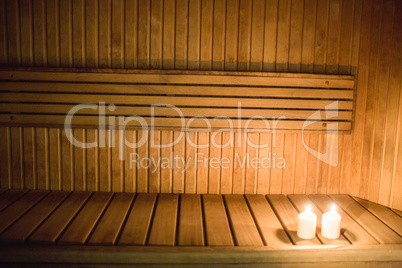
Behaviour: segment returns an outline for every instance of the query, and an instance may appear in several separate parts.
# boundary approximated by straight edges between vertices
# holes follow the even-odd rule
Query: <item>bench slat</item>
[[[183,194],[185,195],[180,195],[180,208],[178,242],[178,246],[202,246],[205,244],[204,240],[203,221],[202,217],[201,196],[197,194],[192,195],[187,195]]]
[[[28,243],[54,244],[59,236],[66,227],[91,195],[91,192],[72,192],[64,201],[50,216],[29,238]]]
[[[336,211],[341,215],[341,231],[346,238],[354,245],[373,244],[378,244],[378,242],[364,229],[351,217],[339,206]],[[334,202],[330,197],[326,195],[321,195],[316,194],[312,195],[309,195],[309,197],[322,212],[329,211],[331,207]]]
[[[203,202],[206,233],[207,246],[234,246],[234,244],[230,228],[223,201],[221,195],[203,195],[202,198]]]
[[[151,221],[157,195],[155,194],[138,194],[131,209],[128,218],[124,227],[123,228],[118,244],[121,245],[145,245],[147,236]]]
[[[103,215],[90,238],[87,244],[96,245],[113,245],[115,242],[122,226],[133,199],[135,195],[131,193],[116,193],[113,198],[110,204]]]

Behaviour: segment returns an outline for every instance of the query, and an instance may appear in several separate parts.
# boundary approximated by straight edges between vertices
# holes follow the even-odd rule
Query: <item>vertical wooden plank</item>
[[[340,179],[340,187],[339,192],[342,193],[349,193],[350,191],[349,186],[349,182],[351,179],[351,172],[352,152],[352,140],[353,134],[348,134],[350,135],[343,135],[343,142],[342,159],[342,163],[340,163],[341,170]]]
[[[271,246],[292,245],[292,244],[282,226],[271,207],[264,196],[260,195],[247,195],[246,198],[248,204],[262,238],[265,246]]]
[[[161,171],[161,180],[160,184],[162,185],[160,189],[161,193],[172,193],[173,182],[172,173],[174,164],[173,151],[173,144],[172,146],[173,138],[173,131],[163,130],[165,131],[161,131],[161,143],[163,147],[161,149],[161,163],[160,161],[161,168],[160,173]]]
[[[213,23],[214,9],[213,0],[202,0],[201,3],[201,30],[200,61],[201,59],[200,66],[200,70],[211,70],[212,64],[212,50],[213,28]]]
[[[186,146],[185,158],[187,162],[185,176],[185,180],[184,184],[185,188],[185,193],[193,193],[193,194],[197,192],[197,161],[196,163],[197,155],[197,133],[195,132],[187,132],[185,133],[186,141],[185,148]]]
[[[112,31],[111,35],[112,39],[112,68],[124,68],[124,0],[113,0],[112,3]]]
[[[36,205],[24,215],[15,223],[3,233],[1,234],[0,238],[2,241],[23,243],[29,236],[57,207],[70,193],[66,192],[55,191],[50,193],[45,197]]]
[[[32,0],[20,0],[20,11],[19,15],[21,36],[20,35],[21,55],[21,66],[33,66],[33,14],[32,16],[33,9],[32,4]],[[1,60],[1,55],[0,58]]]
[[[265,20],[264,43],[264,56],[263,71],[271,72],[275,71],[276,64],[277,42],[278,17],[278,9],[279,3],[278,5],[279,0],[266,0],[265,16]]]
[[[0,168],[0,184],[1,188],[11,189],[12,185],[10,184],[11,180],[11,168],[8,167],[11,165],[11,160],[9,156],[9,142],[10,144],[9,136],[10,136],[8,132],[10,128],[4,127],[0,127],[0,147],[2,152],[4,152],[4,153],[0,155],[0,159],[1,163]]]
[[[289,62],[289,50],[290,26],[291,4],[291,0],[283,0],[279,1],[278,14],[278,24],[277,43],[276,66],[276,72],[288,72]]]
[[[74,190],[77,191],[85,191],[86,189],[86,161],[85,148],[78,146],[80,144],[73,144],[74,172]],[[74,129],[73,133],[76,140],[80,142],[84,143],[86,142],[85,137],[85,130],[83,129]]]
[[[342,209],[339,207],[337,207],[337,212],[341,217],[341,231],[344,236],[353,244],[378,244],[378,242],[366,231],[355,221]],[[324,213],[330,210],[334,202],[328,195],[320,195],[314,194],[316,195],[310,195],[309,197],[321,211]]]
[[[12,189],[23,189],[24,185],[23,184],[23,176],[24,178],[23,169],[23,150],[21,142],[22,142],[22,132],[21,128],[17,127],[12,127],[11,130],[11,163],[12,171],[11,169],[12,177]]]
[[[174,56],[175,52],[174,53],[175,47],[175,0],[164,0],[163,13],[163,42],[162,65],[162,69],[174,69],[174,64],[175,60]]]
[[[296,150],[296,156],[294,164],[295,175],[294,185],[294,189],[293,189],[295,194],[298,194],[307,193],[305,192],[307,180],[308,160],[309,155],[308,151],[304,148],[302,138],[303,133],[298,133],[296,139],[295,152]],[[304,137],[306,141],[308,145],[309,143],[308,139],[309,137],[308,135],[304,135]]]
[[[308,163],[305,189],[305,193],[314,193],[316,188],[316,181],[318,172],[319,164],[318,159],[310,153],[308,153]],[[309,135],[308,140],[308,144],[305,144],[313,150],[318,151],[319,149],[319,135],[311,134],[307,134]]]
[[[125,25],[124,34],[124,39],[125,43],[124,48],[124,68],[137,68],[137,54],[138,38],[137,40],[138,34],[138,16],[139,18],[138,9],[138,0],[125,0],[125,6],[124,27]]]
[[[257,194],[258,169],[260,168],[259,154],[259,150],[258,148],[260,143],[259,140],[259,133],[248,133],[246,143],[246,153],[247,159],[246,163],[245,184],[245,194]]]
[[[228,213],[233,232],[236,245],[241,246],[262,246],[263,244],[262,240],[253,218],[248,208],[247,204],[242,195],[225,195],[224,199],[228,210]]]
[[[225,64],[224,57],[225,59],[225,34],[226,28],[225,30],[226,14],[226,0],[218,0],[214,1],[213,14],[213,34],[212,41],[213,39],[212,50],[212,70],[224,70]]]
[[[267,196],[272,207],[282,224],[287,233],[294,244],[299,245],[319,245],[321,244],[317,237],[308,240],[299,238],[297,235],[297,225],[298,213],[289,200],[283,195],[271,195],[271,194]]]
[[[260,168],[258,169],[257,190],[257,194],[268,194],[269,192],[270,176],[270,171],[272,167],[271,148],[272,134],[270,133],[260,133],[260,141],[259,143],[261,147],[259,149],[259,158],[261,162]]]
[[[46,6],[44,0],[33,0],[33,28],[34,36],[33,34],[34,40],[33,38],[34,44],[34,67],[45,67],[47,64],[46,41]]]
[[[265,0],[254,0],[252,8],[252,21],[251,26],[252,24],[251,35],[251,40],[250,71],[262,71],[263,67],[263,61],[264,39],[264,34],[265,12]]]
[[[314,73],[314,62],[315,40],[316,22],[316,18],[315,14],[317,13],[317,0],[305,0],[304,7],[303,35],[302,38],[303,42],[302,47],[302,52],[301,61],[302,63],[301,68],[301,72],[310,73]]]
[[[6,3],[7,32],[8,62],[8,66],[19,66],[21,62],[20,37],[20,25],[18,17],[19,15],[19,2],[12,0],[7,0]]]
[[[299,213],[303,212],[308,205],[310,205],[313,213],[316,214],[317,218],[317,224],[316,235],[323,244],[328,245],[350,245],[350,243],[341,233],[338,238],[334,239],[329,239],[325,237],[321,234],[322,224],[322,214],[323,214],[311,201],[306,195],[302,194],[298,195],[289,195],[288,197],[291,201],[298,211]]]
[[[303,30],[304,8],[304,1],[291,1],[290,27],[289,48],[289,72],[300,72],[301,70],[302,49],[303,39]]]
[[[60,49],[59,39],[59,10],[60,12],[59,5],[59,1],[52,1],[46,0],[46,22],[47,30],[46,28],[47,40],[47,55],[48,63],[47,61],[49,67],[58,67],[60,64],[60,54],[59,47]]]
[[[221,150],[222,132],[213,132],[210,134],[209,149],[209,159],[210,157],[208,168],[208,194],[220,194],[220,182],[221,174],[220,174],[222,163]]]
[[[354,10],[353,29],[352,38],[351,59],[351,66],[352,64],[351,74],[356,75],[357,73],[357,68],[359,60],[360,50],[360,42],[362,23],[362,5],[363,0],[355,0],[354,4]],[[368,2],[367,5],[369,5]]]
[[[86,45],[85,47],[86,65],[89,68],[97,68],[99,59],[98,54],[98,31],[99,27],[98,23],[99,19],[98,12],[98,0],[87,0],[85,3],[85,35]]]
[[[111,21],[112,17],[111,10],[111,0],[100,0],[99,3],[99,19],[98,23],[99,27],[98,44],[98,54],[99,59],[98,63],[100,68],[111,68],[111,58],[112,60],[111,53],[112,55],[111,48],[111,34],[112,28]]]
[[[23,154],[24,158],[24,188],[27,189],[35,189],[36,173],[36,165],[35,160],[36,162],[35,137],[35,132],[33,128],[23,128],[23,146],[24,150]]]
[[[135,146],[137,141],[136,137],[137,133],[136,131],[126,130],[124,133],[125,144],[124,147],[125,154],[124,167],[125,168],[124,173],[124,188],[125,192],[135,192],[137,191],[136,182],[136,174],[137,166],[135,162],[132,160],[136,158],[137,151]]]
[[[29,243],[54,244],[56,240],[80,209],[84,204],[86,200],[90,197],[91,193],[87,192],[72,192],[64,201],[46,220],[43,224],[38,227],[38,228],[28,239]]]
[[[114,245],[117,239],[117,237],[126,217],[129,210],[131,204],[134,198],[135,194],[129,193],[118,193],[114,195],[114,196],[96,227],[88,241],[88,244],[93,245]]]
[[[124,192],[124,172],[122,159],[120,154],[124,155],[124,141],[120,139],[123,138],[122,133],[119,133],[124,130],[110,130],[112,142],[110,165],[111,163],[111,187],[112,185],[111,192]]]
[[[350,24],[354,26],[355,22],[354,20],[355,18],[354,14],[355,4],[355,0],[351,1],[342,1],[341,20],[341,25],[339,45],[339,74],[351,74],[352,56],[352,49],[353,41],[352,37],[353,31],[353,27],[350,27]]]
[[[341,135],[331,134],[331,140],[332,138],[331,144],[331,159],[339,158],[336,166],[330,166],[329,168],[328,185],[328,193],[335,194],[336,194],[340,193],[341,173],[341,166],[343,162],[343,154],[342,154],[344,146],[344,136],[346,135]],[[338,139],[338,142],[337,147],[339,148],[335,148],[336,144],[335,140]]]
[[[113,195],[112,193],[96,192],[91,197],[85,205],[80,211],[65,231],[58,241],[59,244],[84,244],[107,206],[111,199]]]
[[[234,151],[234,132],[222,132],[222,148],[221,153],[222,159],[220,177],[220,194],[231,194],[233,189],[232,185],[233,181]]]
[[[163,0],[151,0],[151,12],[150,35],[150,65],[151,69],[162,69],[162,49],[163,45],[162,41],[163,41],[162,37],[163,29]]]
[[[381,41],[380,38],[380,24],[375,22],[381,21],[382,7],[380,2],[374,0],[371,15],[371,21],[372,19],[370,38],[370,61],[368,74],[367,97],[364,126],[363,147],[360,176],[359,193],[359,197],[366,199],[368,199],[369,195],[370,184],[373,156],[373,152],[375,124],[375,114],[377,95],[378,97],[377,71],[379,56],[379,49]]]
[[[111,137],[110,130],[101,130],[103,129],[99,130],[99,190],[102,191],[111,191],[111,168],[110,163],[111,147]]]
[[[198,194],[206,194],[208,191],[208,168],[210,163],[209,156],[209,133],[205,132],[199,132],[198,135],[197,145],[196,162],[197,175],[196,180],[196,188]]]
[[[227,12],[226,21],[226,25],[225,46],[225,64],[224,69],[227,71],[233,71],[237,70],[238,53],[239,35],[239,0],[234,0],[230,1],[227,1],[226,6],[226,14]]]
[[[3,66],[7,66],[8,64],[7,45],[7,33],[6,14],[6,0],[1,0],[0,3],[0,19],[1,17],[0,26],[0,65]]]
[[[359,184],[362,160],[364,133],[364,126],[367,96],[368,70],[368,65],[370,58],[370,42],[366,41],[370,39],[371,9],[372,4],[371,1],[366,1],[363,6],[362,1],[356,1],[356,7],[355,12],[361,9],[361,25],[367,25],[361,28],[359,43],[360,44],[359,51],[358,64],[360,67],[358,70],[359,82],[356,88],[357,92],[359,92],[359,96],[356,100],[355,119],[355,125],[353,133],[352,146],[352,153],[353,157],[351,163],[351,170],[350,179],[348,184],[349,194],[356,196],[359,192]],[[354,39],[353,41],[353,47],[355,44]]]
[[[149,236],[148,245],[158,245],[173,246],[175,245],[176,229],[178,206],[178,202],[179,196],[175,194],[160,194],[157,203]]]
[[[187,69],[187,62],[188,44],[188,40],[189,32],[188,34],[189,20],[189,0],[177,0],[176,3],[175,39],[175,46],[174,50],[175,56],[175,69]]]
[[[200,51],[201,29],[201,0],[194,0],[189,2],[189,6],[188,31],[188,47],[189,47],[187,57],[187,68],[191,70],[196,70],[200,68]]]
[[[147,131],[138,131],[137,134],[137,142],[138,144],[137,151],[139,162],[133,164],[137,164],[137,174],[136,176],[137,180],[136,184],[137,192],[142,193],[147,193],[149,188],[149,174],[148,170],[147,165],[148,162],[146,160],[149,156],[148,150],[149,142],[149,132]],[[141,159],[145,159],[145,161],[143,160]]]
[[[86,187],[87,191],[99,191],[99,168],[98,161],[99,163],[98,144],[99,146],[98,137],[98,130],[94,129],[86,129],[86,142],[89,144],[95,143],[95,147],[89,148],[87,147],[85,151],[86,155]]]
[[[234,246],[234,244],[224,204],[221,195],[203,195],[202,198],[203,205],[205,226],[206,240],[206,244],[209,246]]]
[[[61,142],[60,129],[56,128],[49,128],[49,174],[50,190],[61,190],[62,188],[61,167],[61,163],[60,159],[61,155]]]
[[[174,131],[173,134],[174,145],[173,148],[174,159],[173,168],[173,193],[184,193],[185,191],[184,186],[186,169],[187,165],[191,163],[186,159],[186,151],[185,134],[184,132]]]
[[[60,13],[60,65],[63,67],[72,67],[72,0],[60,0]],[[35,38],[34,40],[35,44],[36,44]]]
[[[246,150],[245,133],[243,132],[236,132],[234,138],[235,138],[234,157],[233,162],[234,160],[233,169],[233,194],[244,194],[245,186],[245,170],[246,164]]]
[[[296,141],[297,135],[293,133],[288,133],[290,134],[285,134],[284,141],[284,151],[283,156],[286,162],[286,168],[283,169],[283,182],[282,189],[281,193],[286,195],[287,194],[292,194],[294,191],[294,187],[295,183],[299,178],[295,176],[296,150]]]
[[[329,8],[328,31],[328,43],[326,59],[326,73],[334,74],[338,73],[339,69],[339,65],[340,45],[341,23],[342,9],[342,0],[331,0]]]
[[[62,136],[61,153],[62,167],[61,165],[62,173],[62,189],[65,191],[69,191],[73,190],[74,167],[73,162],[73,149],[72,145],[69,140],[69,136],[70,138],[72,134],[72,129],[62,129]]]
[[[161,182],[160,171],[160,164],[161,150],[160,146],[161,142],[161,131],[151,131],[150,134],[149,157],[148,161],[149,169],[149,187],[148,189],[149,193],[160,193]]]
[[[42,190],[49,189],[49,159],[48,148],[49,150],[48,129],[46,128],[36,128],[36,157],[37,163],[36,161],[37,177],[37,189]]]
[[[203,223],[202,212],[201,199],[200,195],[180,195],[180,210],[178,232],[178,246],[204,246],[204,236]]]
[[[73,27],[72,31],[73,51],[73,67],[85,67],[85,4],[83,0],[76,0],[71,3],[73,4],[72,11],[72,21]]]
[[[402,41],[402,32],[397,30],[402,26],[401,16],[395,16],[394,29],[395,38],[394,39],[393,59],[389,86],[391,90],[388,96],[388,107],[389,111],[387,121],[391,123],[388,127],[385,141],[386,143],[386,156],[384,160],[383,176],[380,194],[380,203],[387,205],[387,199],[389,196],[389,205],[402,211],[402,199],[398,191],[401,187],[400,173],[397,171],[401,170],[402,144],[401,128],[402,120],[402,94],[399,86],[399,98],[395,99],[395,92],[398,92],[398,84],[401,77],[397,74],[402,72],[401,53],[398,53],[398,48],[400,52]],[[396,115],[397,114],[399,118],[395,136],[393,136],[392,122]],[[390,171],[384,172],[390,168],[388,162],[394,156],[392,174],[391,176]],[[396,2],[396,13],[402,10],[402,5],[400,2]],[[388,151],[390,147],[394,148],[394,142],[397,147],[393,156]],[[396,102],[399,101],[399,107],[396,111]]]
[[[317,1],[317,14],[316,25],[315,38],[314,61],[314,73],[325,73],[326,67],[327,46],[328,44],[328,28],[329,6],[329,0],[323,0],[321,1]]]
[[[390,63],[392,60],[392,48],[394,15],[394,1],[383,1],[383,12],[381,24],[380,37],[381,43],[380,43],[377,74],[377,87],[375,99],[376,99],[376,105],[374,126],[373,147],[373,155],[371,175],[369,190],[368,199],[374,202],[378,202],[379,201],[382,172],[382,168],[384,165],[384,143],[386,135],[385,131],[386,127],[387,113],[388,113],[387,100],[390,90],[389,86],[390,72]],[[383,89],[389,87],[386,93]]]
[[[150,28],[151,28],[150,24],[151,14],[150,16],[151,8],[150,4],[151,0],[143,0],[138,2],[138,48],[137,46],[138,52],[138,69],[145,69],[149,68],[150,61]]]
[[[318,173],[316,179],[316,185],[315,192],[321,194],[328,193],[328,189],[329,169],[329,164],[324,161],[322,161],[319,157],[318,160]],[[318,149],[319,147],[319,152],[323,153],[327,153],[326,150],[331,150],[330,143],[330,139],[331,135],[329,134],[321,134],[319,137],[319,142]],[[327,146],[328,143],[328,148]]]
[[[270,176],[269,193],[276,194],[280,193],[282,192],[283,182],[283,169],[287,167],[280,164],[280,159],[282,159],[284,155],[284,148],[285,134],[280,133],[280,134],[277,133],[272,135],[272,150],[271,148],[272,156],[272,166]],[[288,160],[285,159],[285,165]]]
[[[129,215],[121,233],[118,244],[121,245],[145,245],[147,236],[151,221],[157,196],[156,194],[137,194],[136,198],[132,207],[129,213]],[[140,217],[137,215],[141,215]]]
[[[238,55],[238,60],[237,71],[249,71],[250,65],[250,56],[251,34],[251,23],[252,5],[252,1],[240,0],[239,24]]]

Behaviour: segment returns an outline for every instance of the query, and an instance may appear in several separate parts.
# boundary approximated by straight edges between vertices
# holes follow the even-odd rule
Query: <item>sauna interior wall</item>
[[[0,66],[5,67],[124,68],[159,69],[248,71],[343,74],[354,74],[357,79],[355,117],[354,128],[351,134],[332,136],[321,134],[306,134],[304,138],[310,147],[323,152],[328,138],[339,139],[338,167],[332,167],[316,159],[305,150],[301,141],[301,133],[282,133],[277,135],[277,146],[258,150],[251,148],[242,139],[239,146],[222,150],[211,147],[196,150],[184,140],[171,149],[153,149],[149,142],[144,146],[125,153],[136,152],[142,157],[160,157],[174,153],[188,158],[200,152],[207,156],[228,157],[233,159],[235,154],[264,157],[271,152],[286,159],[286,169],[263,169],[234,167],[202,169],[192,163],[184,174],[181,169],[157,168],[155,173],[143,168],[130,169],[128,161],[118,161],[116,149],[93,148],[85,150],[71,147],[62,129],[0,127],[0,187],[19,189],[43,189],[195,193],[347,193],[402,210],[402,195],[398,194],[402,187],[402,159],[401,28],[402,1],[390,0],[204,0],[48,0],[0,0]],[[79,139],[90,142],[97,139],[98,131],[93,129],[75,129],[74,134]],[[255,143],[272,143],[272,134],[256,133],[247,135]],[[156,142],[164,143],[180,133],[164,130],[155,133]],[[210,141],[211,133],[190,133],[188,137],[201,145]],[[135,140],[141,133],[127,131],[127,139]],[[230,137],[226,132],[217,136],[224,142]],[[331,156],[336,157],[335,149],[331,147]]]

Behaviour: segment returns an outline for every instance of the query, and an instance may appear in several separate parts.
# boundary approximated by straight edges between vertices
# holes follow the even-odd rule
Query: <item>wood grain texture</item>
[[[138,194],[131,209],[125,225],[122,230],[120,238],[118,242],[119,245],[145,245],[154,209],[157,196],[156,194]],[[138,216],[141,215],[141,217]]]
[[[98,193],[94,193],[79,213],[74,219],[69,226],[62,235],[58,241],[59,244],[85,244],[86,241],[96,223],[97,223],[103,212],[113,195],[112,193],[96,192]]]
[[[180,195],[180,212],[178,228],[178,246],[205,246],[204,237],[203,216],[202,212],[201,199],[201,195]]]
[[[226,216],[226,212],[224,204],[221,195],[202,195],[205,222],[206,244],[209,246],[233,246],[234,244],[228,220]]]
[[[91,195],[91,192],[72,192],[64,201],[50,216],[29,238],[29,243],[54,244],[61,233],[67,227],[70,222],[79,211]]]
[[[378,244],[378,242],[350,216],[343,209],[338,207],[337,211],[341,216],[341,233],[353,244]],[[324,213],[330,210],[331,207],[334,203],[330,197],[326,195],[309,195],[309,197],[321,211]]]
[[[21,66],[38,68],[47,66],[105,68],[117,67],[148,69],[157,62],[157,66],[172,69],[200,69],[201,61],[206,62],[205,69],[239,71],[273,71],[286,70],[290,72],[316,73],[353,74],[358,76],[353,133],[340,146],[342,161],[339,168],[342,174],[339,191],[361,197],[402,210],[402,197],[397,192],[401,185],[399,170],[402,156],[401,135],[400,75],[401,69],[401,15],[402,7],[400,1],[383,1],[361,0],[348,1],[330,0],[280,1],[276,0],[258,1],[215,1],[211,4],[200,1],[179,0],[174,4],[157,5],[155,1],[110,1],[74,1],[70,0],[54,1],[35,0],[5,1],[0,2],[0,65],[4,67]],[[53,151],[49,156],[49,184],[44,177],[42,146],[36,147],[36,131],[41,136],[41,130],[23,130],[23,146],[24,179],[18,187],[24,185],[25,189],[51,188],[56,185],[65,190],[74,190],[74,152],[61,136],[61,181],[52,181],[54,172]],[[332,178],[340,171],[320,164],[310,155],[297,157],[302,144],[298,140],[295,165],[294,193],[329,193],[333,186],[338,187],[338,181],[331,185]],[[12,188],[12,169],[18,167],[12,159],[18,146],[11,146],[7,140],[2,140],[2,149],[11,151],[0,158],[2,164],[0,181],[2,187]],[[235,176],[221,169],[222,194],[232,192]],[[258,193],[269,193],[271,181],[263,171],[257,180],[262,182],[262,189],[257,188]],[[321,174],[328,174],[330,180],[328,185],[323,184],[318,188],[316,177]],[[99,166],[99,180],[109,180],[108,167]],[[141,179],[135,191],[148,192],[148,179]],[[318,137],[312,135],[308,139],[313,149],[318,142]],[[191,182],[182,186],[189,191],[196,182],[190,174]],[[49,131],[49,150],[57,147]],[[273,192],[282,192],[283,184],[272,187]],[[111,190],[111,185],[101,183],[101,190]],[[99,161],[104,161],[105,152],[100,152]],[[143,171],[136,171],[142,178],[146,177]],[[1,127],[1,133],[7,133],[8,129]],[[174,66],[170,62],[173,54]],[[158,19],[151,23],[151,17]],[[155,28],[157,22],[162,24]]]
[[[176,230],[178,207],[178,201],[179,197],[175,194],[160,194],[155,209],[155,213],[150,230],[148,245],[160,245],[171,246],[175,245]]]

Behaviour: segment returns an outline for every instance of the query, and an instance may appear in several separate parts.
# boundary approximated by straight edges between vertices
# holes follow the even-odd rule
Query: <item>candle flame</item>
[[[308,206],[307,204],[306,211],[311,211],[311,205],[309,204]]]
[[[331,208],[332,211],[336,211],[336,205],[334,203]]]

